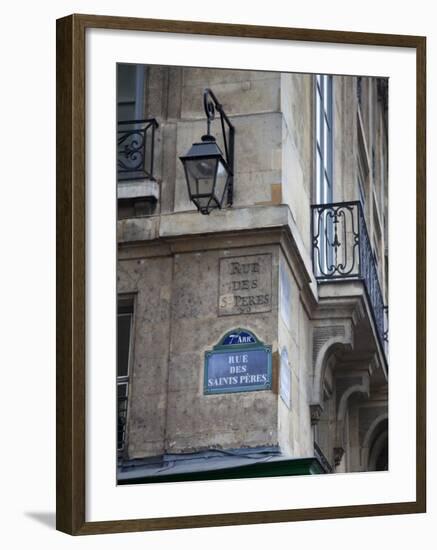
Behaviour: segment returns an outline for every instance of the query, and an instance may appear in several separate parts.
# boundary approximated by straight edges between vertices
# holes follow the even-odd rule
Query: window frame
[[[316,204],[328,204],[333,202],[333,143],[334,139],[333,114],[333,75],[319,74],[314,77],[315,105],[315,194]]]
[[[117,299],[117,316],[116,339],[116,355],[117,359],[116,366],[116,398],[117,402],[116,411],[116,427],[117,453],[122,454],[126,451],[127,445],[127,429],[129,413],[129,400],[131,385],[132,364],[133,358],[134,330],[135,295],[131,294],[118,294]],[[119,329],[118,322],[120,316],[125,316],[130,315],[130,322],[128,340],[127,374],[118,375],[118,351],[120,343],[119,340]],[[126,388],[124,399],[125,401],[124,422],[123,433],[120,445],[119,440],[120,418],[119,414],[120,410],[120,398],[118,394],[118,390],[119,386],[125,386]]]
[[[145,118],[145,89],[147,77],[146,73],[147,68],[144,64],[126,63],[117,63],[117,81],[116,85],[117,93],[117,121],[122,122],[128,120],[140,120]],[[132,68],[134,73],[133,78],[133,89],[125,96],[121,96],[120,86],[121,76],[120,72],[122,67],[128,68],[126,67]],[[131,107],[133,111],[123,116],[120,116],[120,108],[123,107]]]
[[[333,159],[334,153],[334,119],[333,112],[334,108],[333,99],[333,76],[325,74],[316,74],[313,81],[315,122],[314,123],[314,161],[315,169],[314,188],[315,204],[330,204],[334,202],[333,186],[334,182],[334,163]],[[325,238],[325,223],[329,223],[326,233],[326,238],[328,239],[327,254],[325,252],[325,244],[321,242],[320,251],[320,259],[326,273],[332,270],[328,268],[333,265],[333,251],[329,244],[333,239],[333,226],[331,218],[327,221],[325,215],[321,222],[321,240]]]

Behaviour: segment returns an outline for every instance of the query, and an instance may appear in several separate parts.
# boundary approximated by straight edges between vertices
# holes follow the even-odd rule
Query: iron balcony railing
[[[156,119],[152,118],[150,119],[122,121],[118,122],[117,141],[117,168],[118,180],[153,179],[155,139],[155,131],[158,126]]]
[[[313,270],[317,280],[322,281],[349,279],[359,279],[363,281],[371,306],[373,318],[379,340],[383,350],[387,355],[388,329],[388,309],[385,305],[379,281],[377,267],[366,225],[362,206],[360,201],[313,205],[311,221],[312,227]]]

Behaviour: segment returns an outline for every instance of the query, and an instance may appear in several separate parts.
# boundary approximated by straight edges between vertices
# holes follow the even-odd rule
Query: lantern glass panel
[[[219,204],[222,205],[222,203],[226,189],[228,178],[228,172],[225,167],[221,158],[218,163],[218,166],[215,185],[214,194]]]
[[[200,195],[211,195],[213,191],[214,180],[217,167],[217,158],[201,158],[185,161],[185,164],[191,193],[193,197]]]

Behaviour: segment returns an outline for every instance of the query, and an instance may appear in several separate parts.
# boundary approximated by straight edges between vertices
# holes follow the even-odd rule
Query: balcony
[[[312,227],[312,249],[313,271],[316,278],[319,282],[338,281],[353,279],[362,281],[369,301],[376,333],[383,352],[387,356],[388,328],[387,317],[388,309],[385,305],[380,285],[376,261],[373,252],[366,225],[361,201],[313,205],[311,221]]]
[[[159,127],[155,118],[149,119],[124,121],[118,122],[117,141],[117,171],[118,181],[145,180],[143,179],[154,180],[154,161],[155,139],[155,130]]]

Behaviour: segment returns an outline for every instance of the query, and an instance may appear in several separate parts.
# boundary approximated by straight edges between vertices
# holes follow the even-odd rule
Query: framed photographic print
[[[71,15],[57,23],[57,528],[72,535],[425,512],[426,507],[425,280],[426,41],[424,37],[80,15]]]

